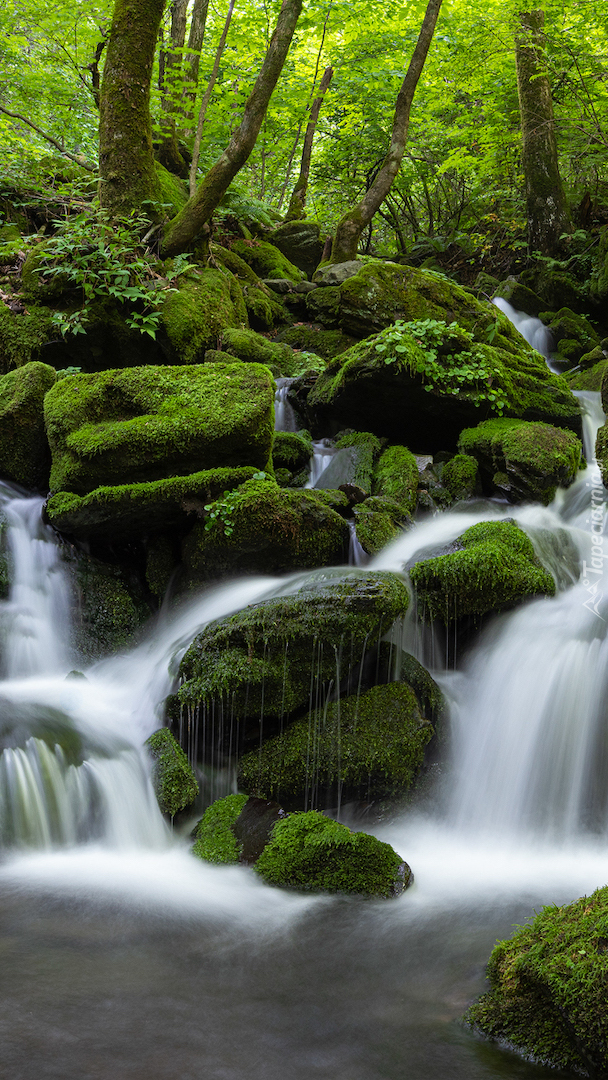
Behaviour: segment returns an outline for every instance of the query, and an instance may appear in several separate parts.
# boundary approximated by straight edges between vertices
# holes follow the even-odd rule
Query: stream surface
[[[67,596],[51,535],[40,524],[40,503],[0,484],[0,501],[20,553],[10,598],[0,605],[0,629],[11,638],[0,688],[0,717],[15,713],[32,734],[24,747],[8,747],[0,757],[6,803],[0,816],[5,848],[0,864],[0,1074],[12,1080],[473,1080],[556,1077],[555,1073],[480,1039],[459,1021],[466,1007],[484,990],[484,968],[494,942],[546,904],[568,902],[606,883],[608,816],[604,757],[607,597],[578,571],[593,559],[591,521],[606,512],[598,470],[592,463],[567,492],[559,492],[550,508],[475,502],[421,523],[371,561],[371,568],[400,570],[422,552],[448,543],[475,521],[513,517],[526,529],[561,588],[555,599],[535,601],[494,620],[457,672],[442,670],[445,644],[422,633],[413,612],[394,636],[433,669],[451,704],[453,724],[444,751],[447,761],[427,806],[379,828],[356,822],[392,844],[414,869],[415,885],[394,903],[291,894],[265,887],[249,868],[209,866],[191,857],[186,841],[170,833],[156,806],[141,743],[159,725],[158,706],[171,687],[179,656],[202,624],[268,596],[296,590],[309,575],[244,579],[211,590],[177,611],[162,612],[146,640],[128,654],[103,661],[86,671],[87,680],[69,679]],[[54,723],[84,741],[83,763],[47,759],[39,718],[51,708]],[[581,395],[587,407],[586,450],[591,462],[594,429],[602,419],[598,395]]]

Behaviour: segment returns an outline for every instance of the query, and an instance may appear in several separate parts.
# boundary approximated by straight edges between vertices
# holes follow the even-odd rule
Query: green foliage
[[[222,526],[224,536],[228,537],[232,535],[234,529],[233,516],[240,497],[238,490],[229,492],[225,491],[221,497],[213,502],[204,506],[207,516],[204,527],[206,531],[212,531],[218,523]],[[266,472],[260,471],[251,476],[251,480],[266,480]]]
[[[206,861],[218,864],[231,864],[238,863],[242,844],[238,842],[231,828],[248,800],[248,795],[233,794],[214,802],[205,812],[194,832],[195,842],[191,853]]]

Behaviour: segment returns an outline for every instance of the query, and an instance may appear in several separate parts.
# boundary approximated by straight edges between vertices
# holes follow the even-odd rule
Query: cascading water
[[[313,443],[313,454],[310,467],[310,475],[305,487],[308,489],[315,487],[324,471],[326,470],[330,463],[335,451],[329,440],[325,439]]]
[[[553,339],[550,331],[538,318],[528,315],[524,312],[516,310],[509,302],[497,296],[491,303],[502,311],[528,343],[533,348],[543,355],[551,368],[550,358],[553,347]]]
[[[289,390],[294,380],[293,378],[276,378],[275,405],[275,431],[293,432],[297,431],[298,426],[294,410],[288,399]]]

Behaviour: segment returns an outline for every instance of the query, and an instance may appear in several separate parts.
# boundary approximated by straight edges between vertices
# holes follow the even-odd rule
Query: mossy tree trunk
[[[516,61],[522,137],[522,159],[525,181],[528,227],[528,249],[547,255],[553,254],[559,246],[559,237],[572,226],[559,171],[551,91],[544,56],[544,12],[540,10],[519,13],[521,31],[516,40]]]
[[[245,163],[253,149],[263,121],[269,101],[284,64],[302,6],[302,0],[284,0],[267,53],[251,94],[245,106],[242,122],[233,135],[226,149],[210,170],[184,208],[166,227],[161,247],[162,257],[172,256],[189,249],[194,239],[201,234],[231,182]]]
[[[305,217],[305,207],[311,160],[313,141],[323,100],[333,76],[333,68],[329,65],[325,70],[320,84],[318,94],[313,103],[310,113],[305,135],[299,175],[292,193],[288,210],[285,221],[299,220]]]
[[[401,164],[406,142],[412,101],[432,40],[442,0],[429,0],[414,52],[397,98],[389,149],[375,178],[362,200],[342,217],[338,224],[334,238],[330,259],[330,263],[339,263],[355,259],[361,233],[370,222],[389,192]]]
[[[183,71],[185,86],[183,93],[183,134],[185,138],[193,133],[194,109],[198,84],[201,48],[203,43],[209,4],[209,0],[195,0],[192,12],[189,36],[187,47],[184,57]]]
[[[178,83],[181,73],[186,30],[187,11],[189,0],[173,0],[171,11],[170,45],[161,57],[161,110],[160,115],[161,137],[157,158],[168,170],[182,177],[187,176],[187,167],[178,147],[176,131],[176,114],[180,106]]]
[[[153,155],[149,104],[151,76],[159,28],[166,0],[115,0],[100,94],[99,158],[100,172],[100,202],[111,214],[122,214],[141,209],[144,202],[158,200],[159,194]]]

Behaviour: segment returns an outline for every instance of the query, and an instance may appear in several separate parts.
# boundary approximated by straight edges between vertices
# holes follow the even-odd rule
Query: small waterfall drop
[[[553,347],[553,339],[550,331],[538,318],[528,315],[524,312],[516,310],[509,302],[497,296],[491,302],[502,311],[532,348],[536,349],[549,363]]]
[[[352,521],[348,522],[349,532],[349,545],[348,562],[350,566],[361,567],[367,566],[369,560],[369,556],[362,546],[357,537],[356,528],[356,523]]]
[[[313,443],[313,455],[311,461],[309,479],[305,485],[305,489],[314,488],[333,457],[335,450],[327,438]]]
[[[286,378],[282,377],[275,380],[276,388],[274,400],[275,404],[275,431],[292,432],[296,432],[298,428],[295,412],[288,399],[289,390],[294,380],[293,378]]]

